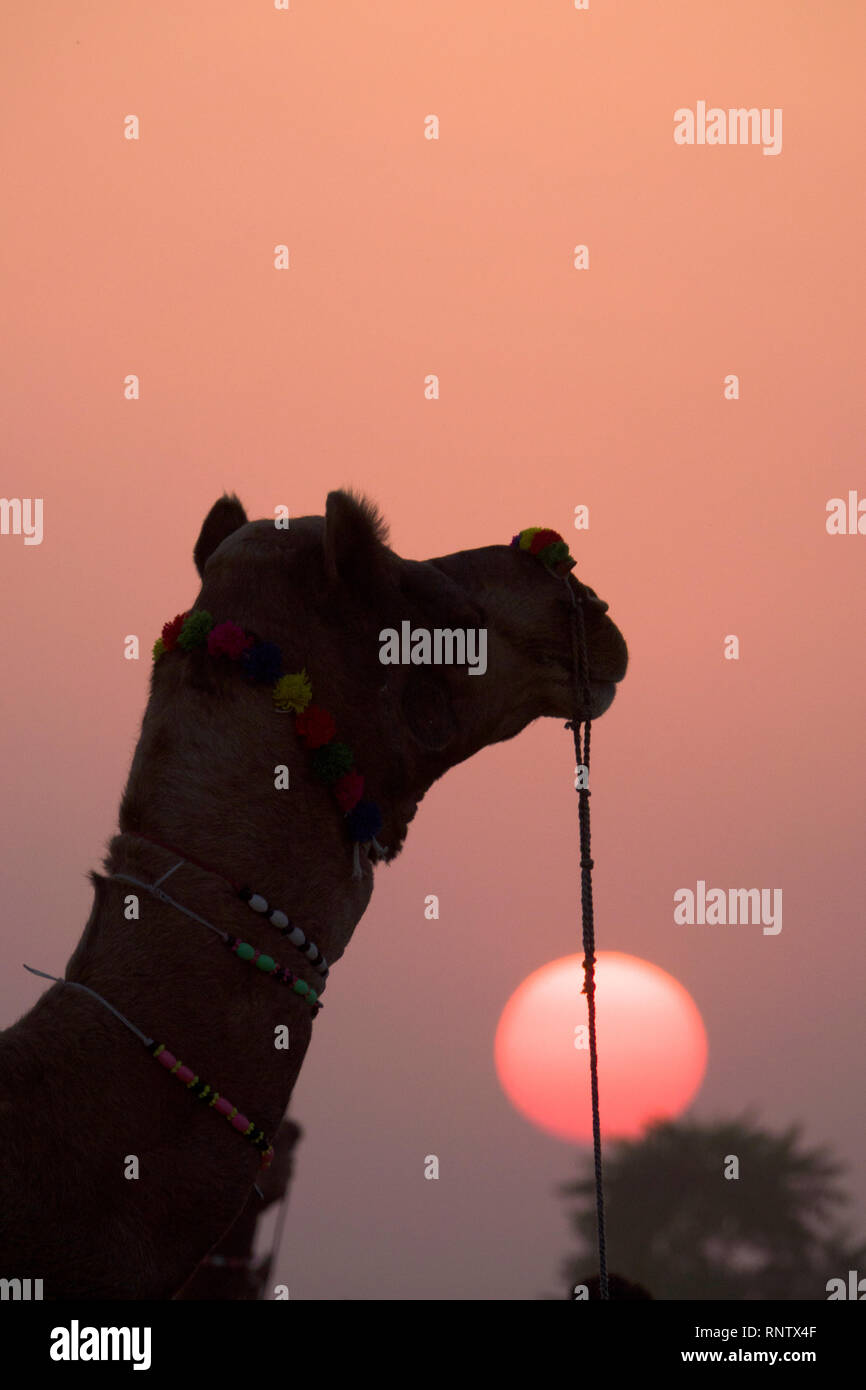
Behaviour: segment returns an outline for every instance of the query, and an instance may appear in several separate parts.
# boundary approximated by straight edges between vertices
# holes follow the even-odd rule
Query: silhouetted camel
[[[77,988],[55,983],[0,1039],[0,1274],[43,1278],[45,1297],[170,1299],[240,1214],[287,1105],[308,1045],[324,967],[340,959],[372,895],[374,862],[397,855],[422,796],[444,772],[492,743],[511,738],[539,717],[596,717],[608,708],[628,662],[625,641],[591,591],[553,573],[527,550],[501,543],[422,562],[403,560],[387,546],[385,527],[370,503],[333,491],[323,517],[250,523],[236,497],[220,498],[205,521],[193,555],[203,583],[191,611],[166,625],[156,656],[150,697],[103,875],[93,874],[95,904],[65,978],[96,992],[161,1052],[157,1061],[105,1005]],[[381,632],[412,630],[486,631],[486,671],[477,675],[465,664],[382,664]],[[589,709],[575,710],[571,625],[575,595],[583,593],[592,695]],[[383,961],[377,1008],[400,986],[400,960]],[[27,951],[35,967],[50,968],[36,939]],[[213,928],[234,948],[230,959]],[[274,677],[286,676],[279,700]]]

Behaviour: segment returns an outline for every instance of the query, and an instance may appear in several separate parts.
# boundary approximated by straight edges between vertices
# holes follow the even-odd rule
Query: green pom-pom
[[[191,612],[187,617],[177,638],[177,645],[187,651],[204,643],[214,624],[213,616],[205,610]]]
[[[274,959],[267,955],[260,955],[256,962],[257,968],[264,972],[269,972],[273,971],[275,964]]]
[[[568,547],[565,541],[556,541],[545,547],[539,552],[537,557],[549,568],[553,568],[561,561],[570,558],[569,555]]]
[[[333,741],[319,749],[313,755],[311,761],[312,770],[317,777],[324,782],[330,784],[351,770],[353,766],[354,760],[352,752],[347,745],[337,741]]]
[[[293,991],[301,995],[304,995],[308,994],[310,988],[305,981],[299,979],[294,982]]]
[[[255,950],[253,946],[248,943],[241,943],[238,947],[236,953],[241,960],[251,960],[255,954]]]

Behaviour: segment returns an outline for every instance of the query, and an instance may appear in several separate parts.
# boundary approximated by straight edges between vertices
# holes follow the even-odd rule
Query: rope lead
[[[609,1300],[598,1086],[595,993],[595,938],[591,872],[594,865],[590,852],[589,788],[578,787],[579,809],[581,896],[585,978],[583,992],[587,996],[597,1225],[600,1292],[601,1299]],[[577,599],[566,577],[565,582],[575,610],[572,628],[573,668],[576,710],[581,708],[580,699],[587,714],[591,706],[591,696],[582,593]],[[589,778],[591,719],[581,720],[576,718],[565,725],[573,734],[577,766],[585,766]],[[578,671],[582,677],[583,690],[578,691]],[[582,749],[580,733],[581,724],[585,725]]]

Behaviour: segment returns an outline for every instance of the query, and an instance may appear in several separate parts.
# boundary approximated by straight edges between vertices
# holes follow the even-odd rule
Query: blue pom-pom
[[[382,817],[376,802],[361,800],[346,817],[353,840],[363,843],[370,841],[378,834],[382,827]]]
[[[282,654],[279,648],[271,642],[261,641],[254,644],[243,656],[243,664],[245,672],[249,678],[256,682],[273,683],[279,678],[282,670]]]

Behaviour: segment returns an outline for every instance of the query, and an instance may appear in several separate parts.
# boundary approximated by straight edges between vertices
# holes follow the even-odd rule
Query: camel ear
[[[205,566],[211,555],[223,540],[248,521],[246,513],[238,498],[233,494],[224,494],[213,506],[204,521],[193,555],[194,561],[199,574],[203,576]]]
[[[427,751],[440,752],[451,743],[457,732],[457,721],[448,687],[444,678],[428,670],[409,669],[401,698],[401,707],[408,731],[415,741]]]
[[[374,505],[348,491],[338,490],[327,495],[323,541],[325,569],[329,584],[341,584],[368,591],[384,579],[388,569],[389,553],[386,548],[388,535],[387,526]]]

